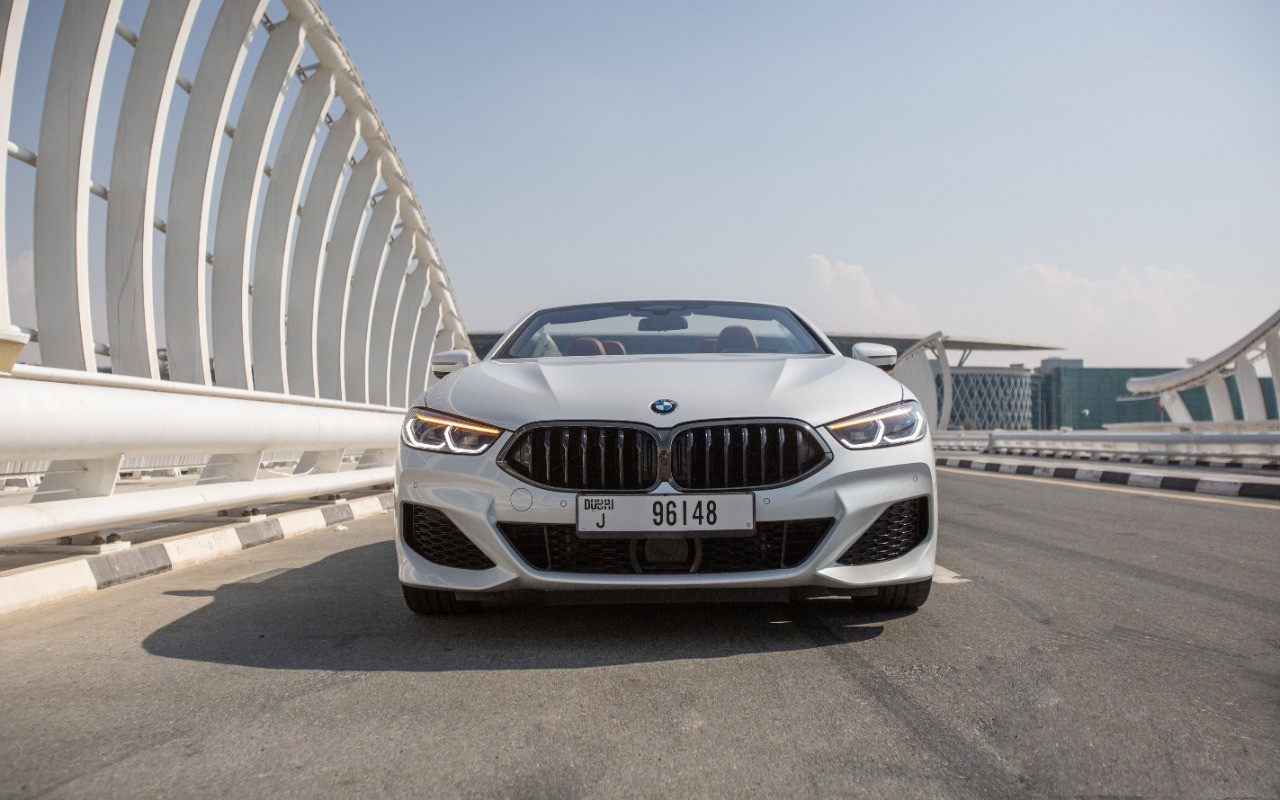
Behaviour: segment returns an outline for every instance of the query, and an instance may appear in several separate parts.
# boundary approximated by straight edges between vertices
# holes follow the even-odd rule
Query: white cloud
[[[1257,310],[1259,298],[1244,298],[1180,265],[1172,268],[1149,266],[1139,269],[1122,268],[1113,275],[1089,277],[1052,264],[1040,263],[1017,267],[1009,304],[1012,312],[1023,318],[1021,329],[1035,331],[1034,340],[1064,346],[1070,355],[1084,355],[1086,363],[1137,366],[1182,366],[1186,357],[1207,357],[1232,344],[1275,308]]]
[[[809,256],[809,269],[802,286],[795,287],[803,301],[796,304],[797,309],[809,316],[823,329],[830,332],[876,332],[909,333],[922,331],[918,309],[895,294],[878,292],[873,288],[871,276],[862,266],[829,259],[825,256],[814,253]]]

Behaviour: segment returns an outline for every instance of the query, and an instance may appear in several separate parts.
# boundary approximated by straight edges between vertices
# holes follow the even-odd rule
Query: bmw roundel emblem
[[[660,399],[655,401],[651,405],[651,410],[659,414],[668,414],[676,410],[678,404],[674,401],[669,399]]]

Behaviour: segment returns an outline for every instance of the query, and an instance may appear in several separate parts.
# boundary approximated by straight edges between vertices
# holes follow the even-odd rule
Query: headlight
[[[850,417],[827,425],[827,429],[841,444],[850,449],[866,449],[910,443],[921,440],[927,431],[927,422],[921,406],[913,400]]]
[[[426,408],[414,408],[407,415],[403,431],[403,440],[408,446],[423,450],[470,455],[482,453],[496,441],[502,433],[501,429],[481,423],[440,413]]]

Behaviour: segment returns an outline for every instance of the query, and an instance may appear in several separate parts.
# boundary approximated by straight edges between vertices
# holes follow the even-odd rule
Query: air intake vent
[[[828,454],[807,426],[790,422],[744,422],[686,428],[677,434],[672,445],[672,482],[683,490],[751,489],[787,484],[806,477],[826,463]]]
[[[930,519],[929,502],[925,496],[896,503],[890,506],[854,544],[838,559],[838,563],[849,565],[871,564],[890,560],[904,555],[923,541],[929,532]]]
[[[503,456],[503,465],[517,476],[534,484],[549,488],[582,491],[645,491],[657,484],[658,446],[655,436],[647,430],[620,426],[556,425],[527,429],[518,434]]]
[[[498,523],[501,532],[515,550],[534,570],[586,574],[696,574],[753,572],[793,567],[805,561],[825,537],[834,522],[830,519],[759,522],[754,537],[673,539],[621,538],[615,539],[579,538],[571,524]]]
[[[434,508],[405,503],[401,507],[401,522],[403,539],[409,548],[427,560],[443,566],[471,570],[482,570],[492,568],[495,564],[441,511]]]

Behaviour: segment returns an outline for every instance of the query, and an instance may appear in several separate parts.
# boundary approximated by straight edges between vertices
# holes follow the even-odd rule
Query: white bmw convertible
[[[909,390],[882,370],[895,360],[891,347],[859,344],[848,359],[807,320],[785,307],[735,302],[663,301],[579,305],[537,311],[516,324],[478,364],[467,350],[439,354],[431,369],[442,376],[407,415],[399,451],[396,489],[398,573],[409,609],[421,614],[462,612],[501,594],[539,592],[548,600],[599,602],[626,599],[785,599],[816,595],[846,595],[871,608],[893,610],[919,607],[928,597],[935,560],[937,517],[932,449],[925,414]]]

